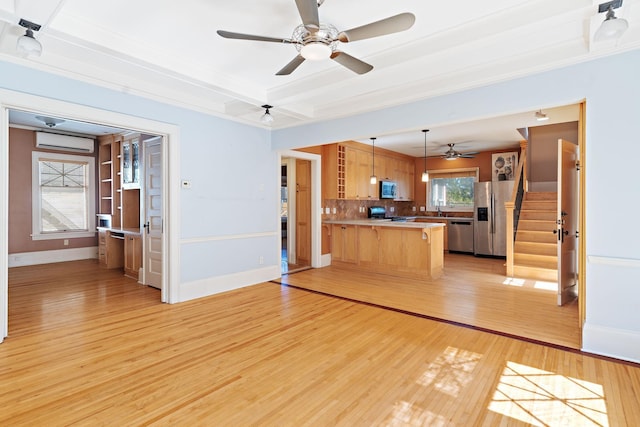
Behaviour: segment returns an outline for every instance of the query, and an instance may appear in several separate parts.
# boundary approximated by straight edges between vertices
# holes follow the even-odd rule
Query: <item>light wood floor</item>
[[[110,425],[223,426],[345,426],[399,425],[453,426],[555,425],[621,426],[640,425],[640,367],[514,339],[272,283],[267,283],[175,305],[159,304],[159,291],[139,285],[119,273],[100,269],[91,261],[10,269],[10,335],[0,347],[0,426]]]
[[[556,283],[549,283],[515,279],[509,280],[505,277],[504,259],[480,258],[463,254],[445,254],[445,274],[437,280],[414,280],[334,267],[310,270],[282,277],[281,283],[346,298],[491,330],[575,349],[581,348],[581,333],[578,318],[577,300],[562,307],[557,306]]]

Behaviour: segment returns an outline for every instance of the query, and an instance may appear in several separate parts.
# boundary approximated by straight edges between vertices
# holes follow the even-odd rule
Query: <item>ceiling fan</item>
[[[295,0],[300,15],[303,23],[295,28],[291,38],[287,39],[254,35],[218,30],[217,33],[224,38],[271,42],[289,44],[294,44],[299,53],[296,57],[275,74],[278,75],[289,75],[306,60],[321,60],[330,58],[357,74],[363,74],[372,70],[373,66],[346,53],[338,50],[338,43],[347,43],[394,33],[409,29],[415,23],[415,16],[411,13],[403,13],[348,30],[339,32],[333,25],[319,22],[318,7],[325,0]]]
[[[472,158],[476,157],[474,155],[479,153],[477,152],[472,152],[464,153],[464,154],[454,149],[455,144],[451,143],[447,144],[449,148],[441,157],[446,160],[455,160],[459,158]]]

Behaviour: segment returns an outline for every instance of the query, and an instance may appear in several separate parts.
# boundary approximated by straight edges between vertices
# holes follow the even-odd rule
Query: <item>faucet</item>
[[[442,216],[442,212],[439,205],[437,207],[437,216],[440,217]]]

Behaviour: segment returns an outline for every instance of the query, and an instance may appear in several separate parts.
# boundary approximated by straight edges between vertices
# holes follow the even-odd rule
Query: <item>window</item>
[[[83,237],[93,237],[95,232],[95,162],[94,157],[37,152],[33,152],[32,167],[32,240],[38,240]]]
[[[438,210],[447,211],[473,211],[474,201],[474,184],[478,179],[478,168],[465,168],[463,169],[435,170],[429,172],[429,181],[427,187],[427,191],[428,211],[434,211]]]

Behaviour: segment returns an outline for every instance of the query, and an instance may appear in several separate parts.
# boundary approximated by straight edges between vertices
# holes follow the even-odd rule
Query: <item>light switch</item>
[[[420,206],[420,211],[423,212],[426,210],[425,207],[426,206]]]
[[[325,214],[330,214],[330,207],[326,207],[325,210]]]
[[[333,210],[333,214],[336,214],[337,210],[334,206]]]

